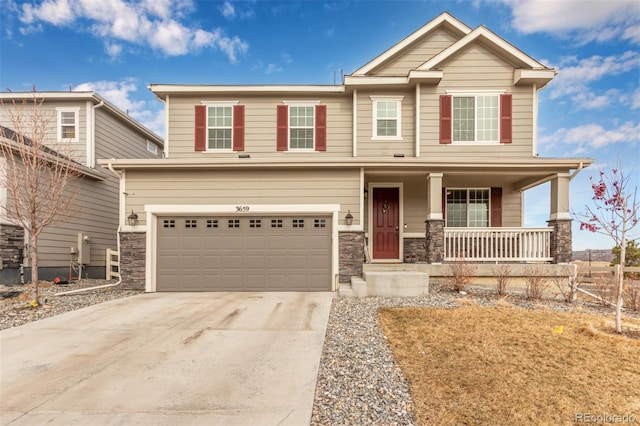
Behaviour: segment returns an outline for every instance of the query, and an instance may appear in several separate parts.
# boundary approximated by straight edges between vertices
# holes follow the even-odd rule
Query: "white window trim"
[[[484,190],[488,191],[488,213],[487,217],[488,221],[487,224],[487,228],[491,227],[492,219],[491,215],[492,211],[491,206],[491,187],[445,187],[445,206],[443,206],[446,211],[447,201],[447,196],[446,192],[450,190],[465,190],[467,193],[466,203],[467,207],[466,212],[466,226],[463,228],[472,228],[469,225],[469,190]],[[445,227],[448,227],[447,223],[448,219],[446,213],[444,219],[445,223]],[[474,227],[471,229],[479,228],[481,229],[486,227]]]
[[[316,114],[315,107],[321,103],[320,101],[283,101],[283,103],[289,107],[287,113],[287,151],[284,153],[307,153],[316,152],[315,148],[316,138],[315,132],[316,120]],[[291,107],[313,107],[313,121],[312,130],[313,146],[310,148],[291,148],[291,134],[290,130],[292,129],[290,122],[291,116]],[[304,127],[293,127],[296,128],[307,128],[306,126]]]
[[[56,107],[57,123],[57,140],[60,142],[79,142],[79,117],[80,107]],[[75,138],[62,138],[62,112],[73,112],[74,116]]]
[[[155,155],[159,154],[158,153],[158,147],[154,143],[149,140],[146,140],[146,147],[147,151]]]
[[[234,121],[233,110],[233,106],[238,105],[239,101],[201,101],[201,105],[202,104],[207,106],[206,125],[206,148],[205,152],[226,153],[233,153]],[[212,107],[231,107],[231,148],[209,148],[209,137],[208,114],[208,110]]]
[[[380,95],[378,96],[370,96],[372,103],[372,115],[373,119],[372,130],[372,140],[402,140],[402,101],[405,96],[392,96]],[[397,106],[397,136],[377,136],[377,104],[379,101],[386,102],[396,102]]]
[[[498,96],[498,115],[500,111],[500,95],[507,92],[504,90],[476,90],[472,91],[462,90],[447,90],[446,93],[454,97],[467,97],[488,96]],[[494,141],[457,141],[454,139],[453,126],[453,112],[452,110],[451,121],[451,143],[454,145],[471,145],[475,146],[484,145],[500,145],[500,116],[498,116],[498,138]],[[477,108],[474,107],[474,122],[477,123]],[[474,138],[476,138],[477,128],[474,128]],[[453,107],[453,100],[452,102],[452,109]]]

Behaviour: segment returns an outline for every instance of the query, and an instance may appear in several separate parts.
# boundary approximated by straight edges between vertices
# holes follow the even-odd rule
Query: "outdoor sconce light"
[[[352,225],[353,221],[353,216],[350,212],[350,210],[348,210],[348,212],[346,216],[345,217],[345,221],[348,226]]]
[[[133,212],[133,209],[131,213],[127,218],[129,226],[134,226],[137,224],[138,216],[137,214]]]

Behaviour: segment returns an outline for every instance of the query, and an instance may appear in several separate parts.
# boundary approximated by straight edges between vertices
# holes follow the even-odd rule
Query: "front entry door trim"
[[[400,182],[370,182],[368,185],[368,194],[370,194],[367,204],[368,206],[368,250],[371,255],[371,261],[374,263],[397,263],[402,261],[403,255],[403,236],[404,232],[403,219],[403,184]],[[375,257],[374,242],[374,188],[398,188],[398,194],[398,257],[390,259],[388,258],[381,259]]]

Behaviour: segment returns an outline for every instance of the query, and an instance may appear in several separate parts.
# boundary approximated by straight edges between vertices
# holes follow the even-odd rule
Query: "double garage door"
[[[158,218],[157,228],[156,291],[331,291],[331,216],[272,216],[249,217],[174,216]]]

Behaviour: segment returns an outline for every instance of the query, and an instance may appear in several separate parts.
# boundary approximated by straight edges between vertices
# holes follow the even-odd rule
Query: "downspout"
[[[569,180],[569,181],[573,180],[576,175],[583,169],[584,169],[584,165],[583,162],[580,162],[578,168],[570,175]]]
[[[102,100],[97,104],[92,106],[90,123],[91,127],[90,144],[90,149],[86,154],[91,156],[90,161],[88,161],[88,166],[94,169],[95,165],[95,155],[96,147],[95,142],[96,138],[95,136],[96,132],[96,128],[95,123],[96,123],[95,116],[95,110],[103,106],[104,106],[104,100]]]
[[[120,277],[116,283],[102,285],[80,289],[63,292],[55,293],[54,296],[60,296],[74,294],[104,288],[114,287],[120,285],[122,281],[121,274]],[[120,259],[120,240],[119,236],[121,229],[121,225],[120,220],[118,220],[117,237],[117,247],[118,259]],[[116,171],[113,167],[112,162],[108,162],[108,169],[113,173],[120,179],[122,175]]]

